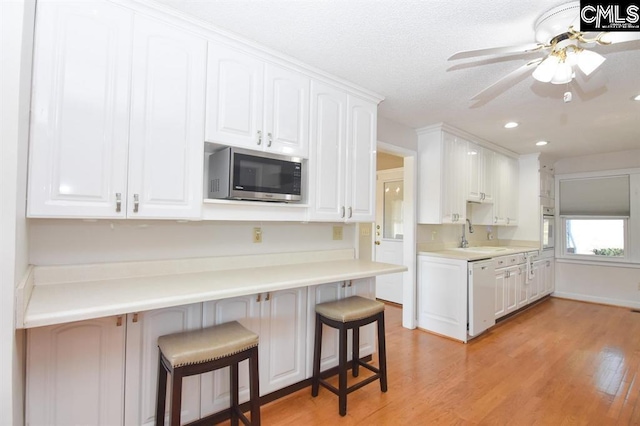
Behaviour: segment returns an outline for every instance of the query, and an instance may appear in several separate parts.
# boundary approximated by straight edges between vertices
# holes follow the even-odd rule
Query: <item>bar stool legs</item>
[[[171,374],[171,387],[170,426],[180,426],[183,377],[202,374],[229,366],[230,376],[230,419],[232,425],[237,426],[240,420],[244,425],[260,426],[259,380],[258,361],[258,336],[246,329],[236,322],[230,322],[218,326],[160,337],[158,341],[159,353],[158,382],[156,402],[156,425],[164,426],[167,390],[167,375]],[[251,420],[248,419],[240,409],[239,403],[238,364],[247,359],[249,363],[250,395],[250,403]]]
[[[384,305],[380,302],[355,296],[339,301],[316,305],[316,318],[312,386],[312,397],[318,396],[320,384],[339,396],[339,412],[342,417],[347,414],[347,395],[352,392],[376,380],[380,380],[380,388],[382,392],[387,392],[386,346],[384,320]],[[320,364],[323,324],[337,329],[339,334],[338,389],[321,378]],[[359,348],[360,344],[360,337],[359,328],[377,321],[379,367],[377,368],[360,360]],[[351,370],[353,377],[359,377],[359,366],[365,367],[375,374],[349,387],[347,385],[348,362],[347,357],[347,338],[348,330],[352,330],[353,339],[352,356],[352,366]]]

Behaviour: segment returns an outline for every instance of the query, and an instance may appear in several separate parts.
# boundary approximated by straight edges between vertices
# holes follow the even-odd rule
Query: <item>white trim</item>
[[[417,151],[405,148],[378,140],[377,145],[377,151],[393,154],[404,157],[404,216],[403,220],[405,225],[403,243],[403,249],[404,265],[409,269],[404,273],[403,284],[403,306],[402,321],[403,327],[414,330],[417,326],[417,248],[416,240],[417,234]]]
[[[594,303],[616,306],[629,308],[640,309],[640,302],[635,302],[627,300],[588,296],[576,293],[564,292],[560,292],[556,291],[551,295],[554,297],[565,299]]]
[[[423,134],[438,131],[445,131],[454,135],[470,141],[493,151],[498,152],[515,159],[519,159],[521,155],[497,145],[489,141],[465,131],[444,123],[438,123],[436,124],[416,129],[416,132],[419,136]]]
[[[595,266],[610,267],[621,268],[640,269],[640,264],[636,263],[614,261],[593,260],[589,260],[581,257],[579,258],[567,258],[557,257],[555,262],[559,263],[574,264],[590,266]]]
[[[640,173],[640,168],[633,168],[629,169],[618,169],[602,171],[588,172],[561,174],[555,175],[556,183],[556,188],[558,190],[559,180],[575,179],[586,178],[595,178],[602,177],[619,176],[635,174]],[[556,196],[559,196],[558,191],[556,191]]]

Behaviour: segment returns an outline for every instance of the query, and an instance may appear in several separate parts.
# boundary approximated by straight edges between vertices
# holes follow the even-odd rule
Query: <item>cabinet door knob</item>
[[[259,129],[257,132],[257,145],[261,145],[262,143],[262,133]]]
[[[121,212],[121,193],[116,193],[116,212]]]
[[[271,147],[272,143],[272,133],[268,133],[268,137],[267,146],[270,147]]]
[[[348,218],[352,218],[353,213],[352,208],[353,207],[349,207],[348,209],[349,215],[348,213]]]
[[[261,302],[261,294],[260,292],[257,296],[256,301],[256,302],[260,303],[258,302]]]
[[[134,194],[134,206],[133,211],[134,213],[138,213],[139,209],[139,194]]]
[[[341,208],[341,218],[345,218],[345,208],[343,205]]]
[[[265,298],[265,301],[269,301],[270,299],[270,292],[268,292]]]

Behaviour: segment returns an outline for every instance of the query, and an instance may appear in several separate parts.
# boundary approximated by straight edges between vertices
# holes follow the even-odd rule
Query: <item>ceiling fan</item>
[[[495,91],[501,86],[509,83],[512,79],[533,69],[532,75],[535,79],[541,82],[556,84],[567,84],[575,77],[575,69],[578,68],[584,75],[588,76],[600,66],[605,60],[603,56],[589,49],[599,45],[604,46],[637,40],[640,40],[640,32],[608,32],[592,33],[580,31],[580,1],[574,1],[550,9],[538,18],[534,26],[536,42],[523,45],[490,48],[458,52],[451,56],[449,60],[465,59],[482,56],[543,53],[543,56],[528,62],[505,76],[473,97],[472,101],[479,99],[484,95]]]

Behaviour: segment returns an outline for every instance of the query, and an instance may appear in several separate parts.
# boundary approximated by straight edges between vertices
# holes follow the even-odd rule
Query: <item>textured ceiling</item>
[[[509,0],[219,0],[155,0],[161,3],[235,33],[383,95],[386,100],[379,106],[379,115],[413,128],[444,122],[521,154],[543,151],[557,158],[640,148],[640,102],[630,100],[640,93],[640,41],[593,49],[607,57],[603,65],[587,79],[560,86],[537,82],[528,73],[515,79],[510,86],[489,98],[476,103],[469,99],[502,77],[541,54],[519,55],[499,58],[450,62],[446,59],[457,51],[529,43],[534,42],[534,23],[541,14],[564,1],[554,0],[515,1]],[[520,127],[505,131],[503,123],[518,120]],[[563,103],[563,95],[569,89],[573,94],[573,102]],[[550,140],[550,144],[542,149],[533,144],[540,139]]]

